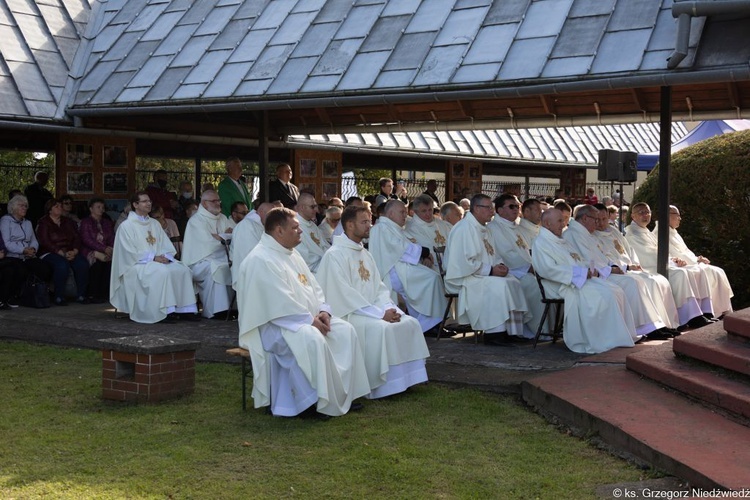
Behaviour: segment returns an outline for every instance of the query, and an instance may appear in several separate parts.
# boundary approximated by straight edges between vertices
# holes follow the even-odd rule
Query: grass
[[[1,498],[276,498],[280,497],[385,498],[593,498],[596,485],[640,479],[640,470],[561,432],[510,398],[433,384],[413,388],[408,393],[383,401],[365,401],[364,411],[325,422],[271,417],[258,410],[241,411],[239,366],[200,363],[196,369],[195,395],[154,405],[132,405],[100,400],[101,360],[97,351],[45,347],[0,341],[0,488]]]

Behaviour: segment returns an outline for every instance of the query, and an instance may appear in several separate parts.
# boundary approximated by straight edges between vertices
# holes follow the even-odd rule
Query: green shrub
[[[742,131],[711,138],[677,152],[671,158],[671,203],[680,209],[682,221],[679,231],[687,244],[696,254],[703,255],[725,270],[735,293],[733,303],[735,310],[750,306],[750,192],[750,131]],[[658,165],[635,193],[634,200],[648,203],[654,213],[653,220],[657,220],[658,192]]]

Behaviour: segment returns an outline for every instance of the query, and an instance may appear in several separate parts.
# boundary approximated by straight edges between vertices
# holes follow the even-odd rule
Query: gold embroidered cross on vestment
[[[436,228],[435,233],[435,237],[434,241],[436,244],[436,246],[441,246],[445,245],[446,241],[446,240],[440,232]]]
[[[156,239],[152,234],[150,230],[148,230],[148,235],[146,239],[147,243],[152,246],[156,243]]]
[[[308,280],[306,275],[302,273],[299,273],[298,275],[298,279],[303,286],[308,286]]]
[[[489,244],[488,240],[484,239],[483,241],[484,243],[485,249],[490,256],[494,256],[494,249],[490,243]]]
[[[614,242],[615,249],[621,254],[625,254],[625,251],[619,240],[615,239]]]
[[[516,244],[519,248],[528,249],[528,248],[525,242],[521,236],[519,234],[517,237]]]
[[[359,267],[358,272],[360,277],[363,282],[367,282],[370,278],[370,274],[369,270],[365,267],[363,260],[359,260]]]
[[[579,254],[575,253],[576,252],[571,252],[570,254],[573,259],[578,262],[581,262],[582,260],[582,259]]]
[[[312,232],[311,231],[310,236],[314,243],[320,247],[320,241],[316,236],[314,232]]]

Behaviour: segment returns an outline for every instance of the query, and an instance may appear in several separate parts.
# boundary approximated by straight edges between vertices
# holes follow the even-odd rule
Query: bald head
[[[315,198],[311,194],[307,193],[301,193],[299,196],[296,207],[296,212],[303,218],[308,221],[314,220],[317,212],[317,204]]]
[[[266,217],[268,213],[271,209],[275,208],[275,204],[267,202],[263,202],[257,207],[256,211],[258,214],[262,223],[265,224]]]
[[[559,209],[551,208],[542,213],[541,218],[541,222],[542,226],[550,231],[557,236],[561,238],[564,225],[564,218],[563,213]]]

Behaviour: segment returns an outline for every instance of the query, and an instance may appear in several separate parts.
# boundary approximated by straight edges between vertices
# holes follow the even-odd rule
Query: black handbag
[[[27,307],[40,308],[50,308],[50,298],[47,283],[32,274],[27,279],[23,287],[20,297],[20,305]]]

